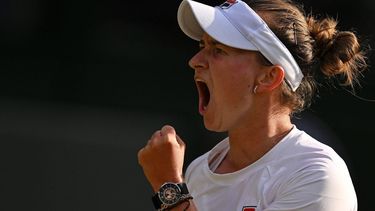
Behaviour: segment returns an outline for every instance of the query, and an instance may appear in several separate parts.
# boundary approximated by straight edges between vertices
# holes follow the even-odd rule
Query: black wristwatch
[[[171,183],[167,182],[169,183],[164,183],[160,188],[158,192],[152,197],[152,199],[154,206],[157,210],[165,210],[165,209],[173,207],[181,202],[186,200],[192,198],[185,183]]]

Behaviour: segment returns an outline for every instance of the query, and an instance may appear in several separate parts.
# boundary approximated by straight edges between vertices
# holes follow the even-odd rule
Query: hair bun
[[[336,29],[337,21],[331,18],[325,18],[321,20],[317,20],[312,17],[308,17],[307,20],[310,32],[315,44],[315,58],[320,60],[320,68],[324,75],[330,77],[336,75],[343,75],[345,78],[344,84],[352,84],[353,80],[355,81],[359,72],[366,64],[364,54],[361,50],[360,45],[356,36],[352,31],[339,31]]]
[[[336,29],[337,23],[334,19],[330,18],[326,18],[321,20],[316,20],[314,17],[310,16],[307,19],[307,23],[309,28],[310,34],[314,41],[315,41],[315,45],[318,51],[316,51],[316,57],[322,57],[331,47],[335,38],[337,31]]]

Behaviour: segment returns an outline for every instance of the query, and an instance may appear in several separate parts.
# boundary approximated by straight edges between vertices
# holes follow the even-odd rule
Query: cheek
[[[224,98],[228,103],[238,103],[249,95],[252,86],[249,81],[250,81],[248,77],[241,75],[229,74],[231,75],[223,75],[223,77],[216,81],[218,82],[218,83],[216,87],[217,89],[217,94],[218,94]]]
[[[223,76],[222,81],[226,85],[226,89],[230,89],[231,90],[236,91],[236,93],[240,93],[247,92],[252,87],[253,81],[254,76],[247,69],[243,68],[244,69],[238,68],[239,69],[232,68],[231,72]]]
[[[219,65],[215,65],[215,68],[212,68],[212,77],[215,88],[219,95],[225,95],[225,97],[235,101],[234,97],[235,98],[242,98],[248,96],[252,89],[254,81],[255,75],[255,69],[257,68],[252,66],[255,65],[249,62],[244,59],[237,58],[225,63],[220,63]]]

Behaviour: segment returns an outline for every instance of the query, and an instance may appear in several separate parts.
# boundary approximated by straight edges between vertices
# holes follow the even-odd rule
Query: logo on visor
[[[229,8],[236,3],[237,3],[237,0],[227,0],[227,1],[220,5],[219,7],[223,9],[228,9]]]

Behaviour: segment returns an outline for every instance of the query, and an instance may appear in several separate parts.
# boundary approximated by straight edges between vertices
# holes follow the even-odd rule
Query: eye
[[[214,50],[216,53],[220,53],[224,52],[224,50],[218,47],[215,47]]]
[[[223,48],[215,46],[214,48],[213,46],[213,52],[216,54],[226,54],[226,52]]]

